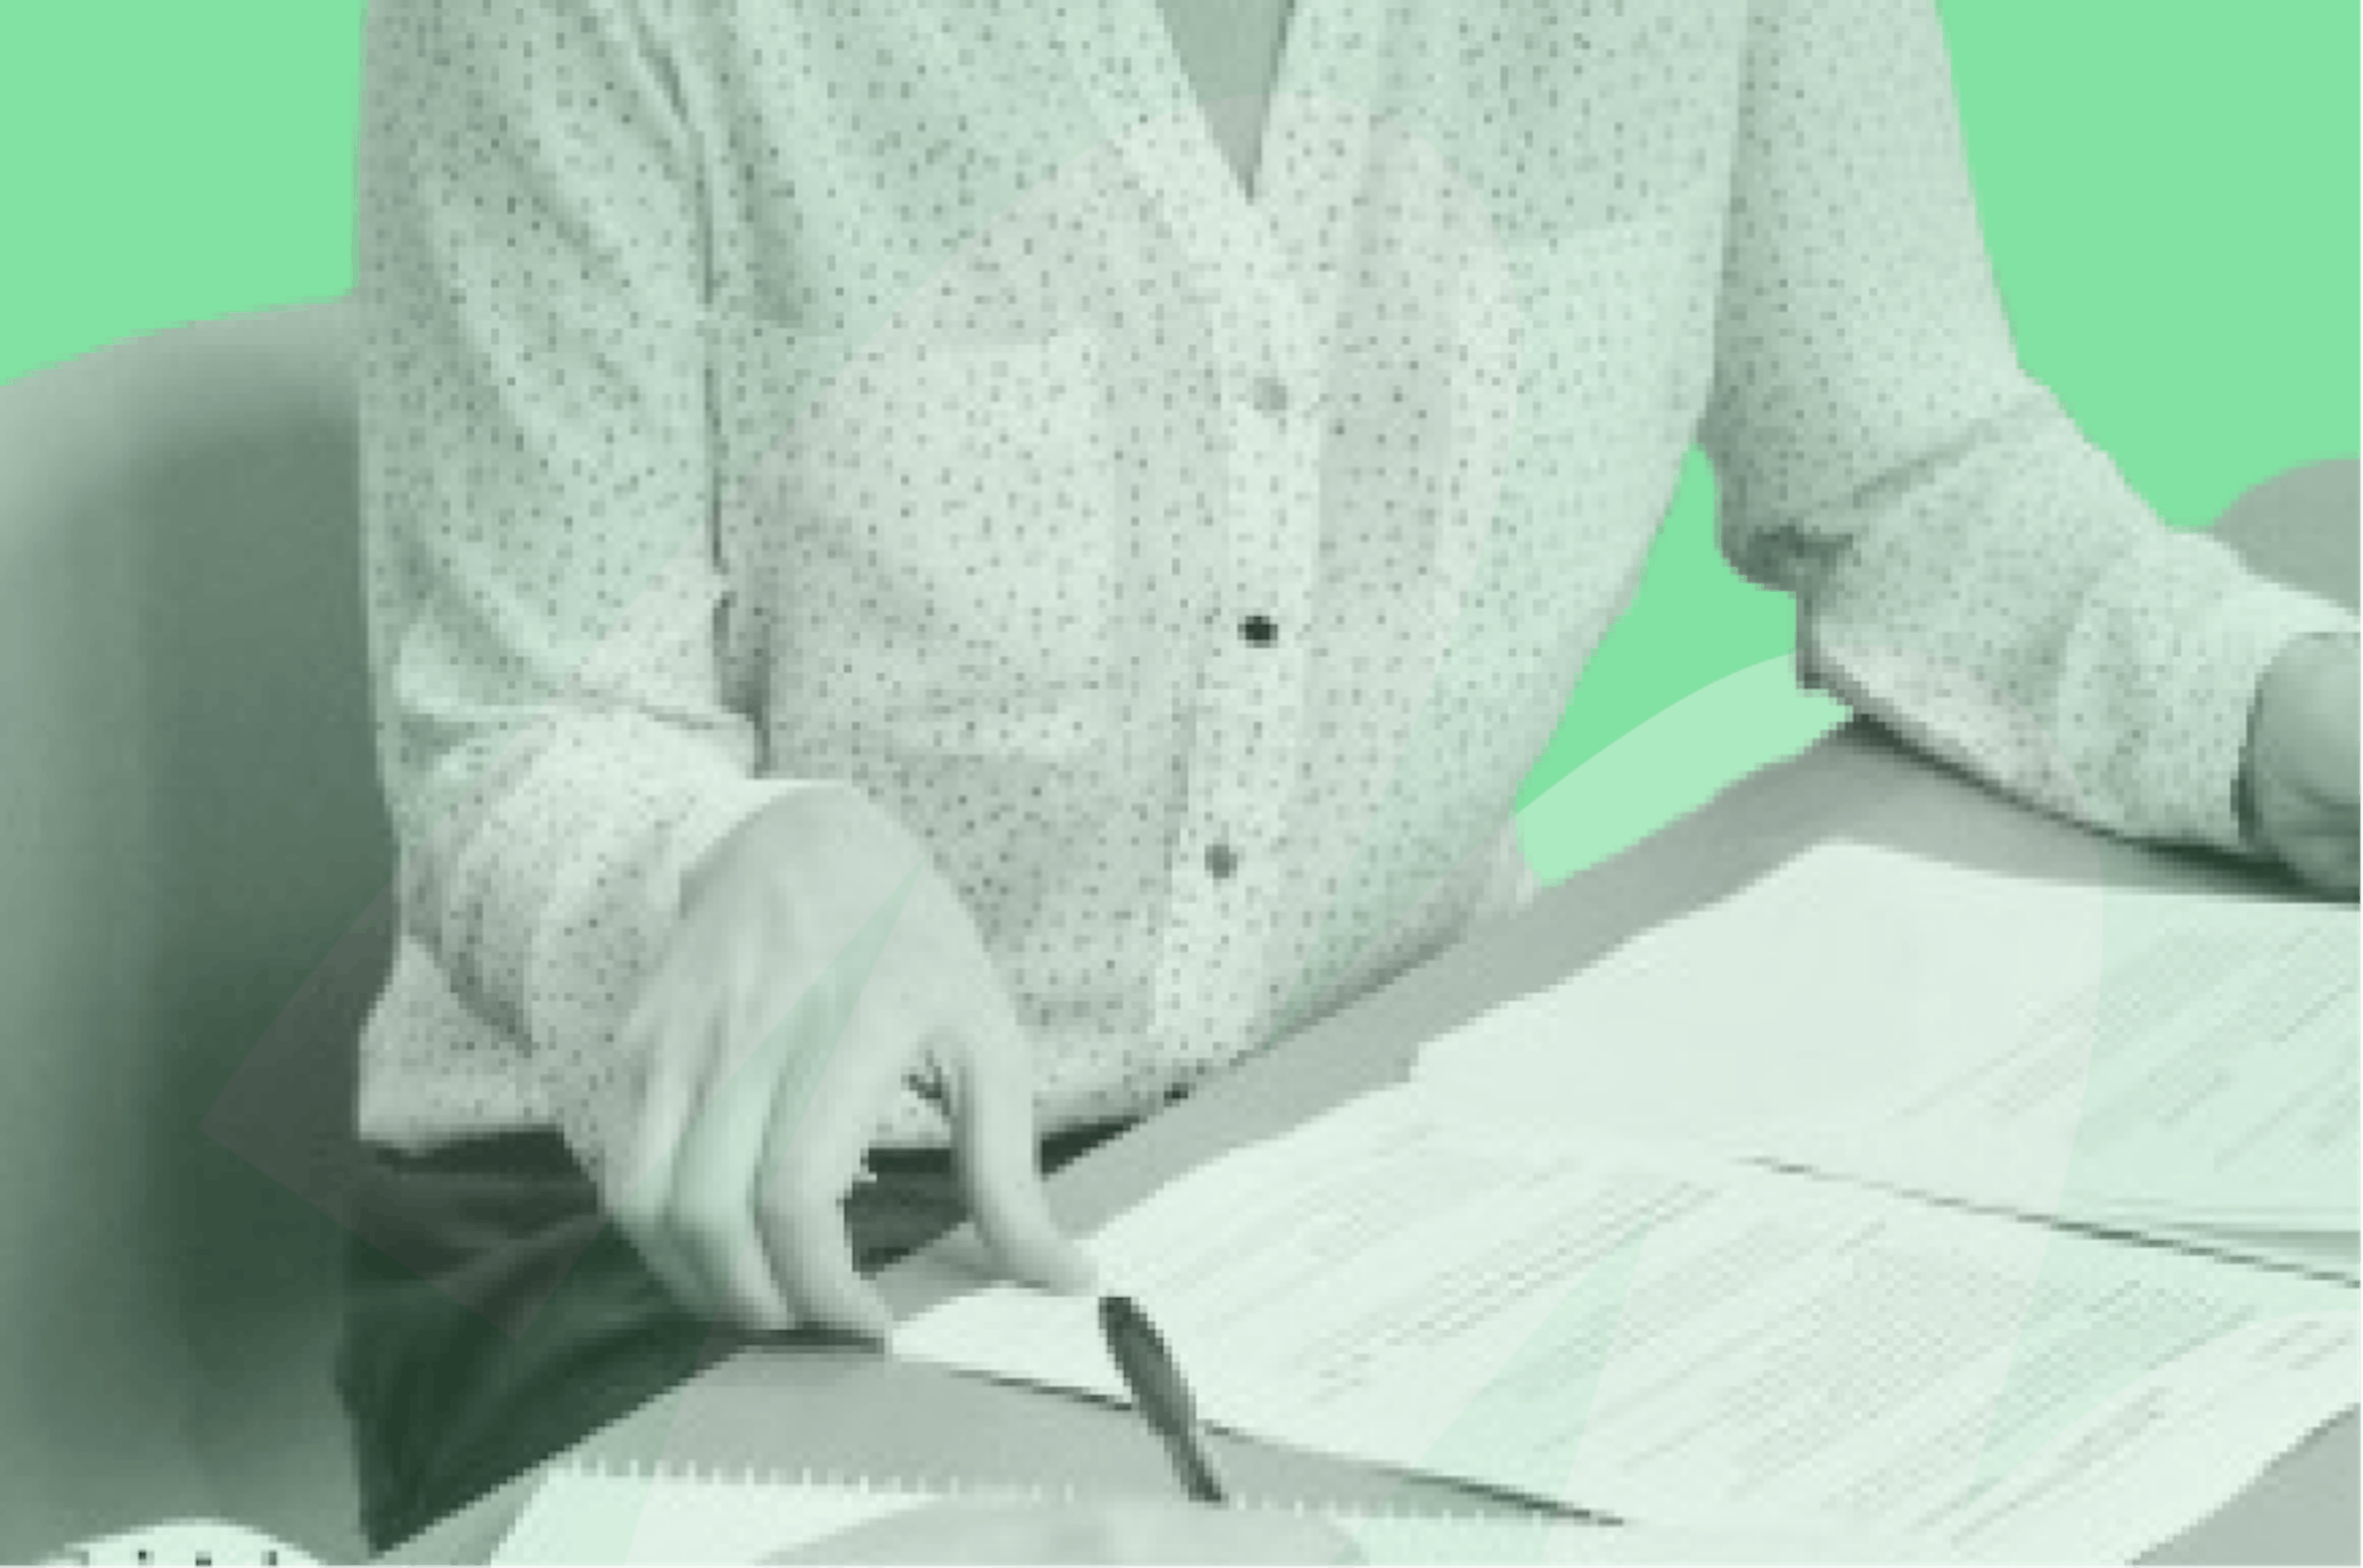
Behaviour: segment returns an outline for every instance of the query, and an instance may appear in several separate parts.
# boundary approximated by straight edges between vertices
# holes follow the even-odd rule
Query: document
[[[2247,1252],[2322,1257],[2322,1248],[2270,1241],[2314,1233],[2346,1238],[2331,1263],[2352,1276],[2357,1214],[2357,916],[2352,906],[2088,888],[1969,871],[1865,845],[1830,845],[1805,855],[1735,896],[1638,937],[1560,985],[1503,1004],[1428,1045],[1416,1077],[1477,1113],[1537,1121],[1565,1132],[1657,1137],[2018,1212],[2185,1236],[2222,1230],[2248,1236]]]
[[[2306,1435],[2355,1403],[2357,1375],[2353,1288],[1918,1201],[1653,1146],[1486,1121],[1413,1084],[1364,1096],[1281,1138],[1226,1155],[1173,1182],[1089,1239],[1106,1288],[1143,1303],[1192,1384],[1202,1418],[1242,1433],[1485,1485],[1645,1526],[1886,1543],[1905,1558],[2125,1561],[2195,1524]],[[898,1353],[980,1373],[1123,1398],[1089,1302],[993,1285],[922,1315],[897,1332]]]

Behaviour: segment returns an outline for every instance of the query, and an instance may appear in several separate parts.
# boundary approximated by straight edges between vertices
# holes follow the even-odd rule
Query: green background
[[[2357,7],[2349,0],[2281,0],[2235,9],[2153,0],[1956,0],[1943,6],[1989,242],[2024,359],[2170,522],[2204,523],[2248,485],[2288,467],[2357,449]],[[14,7],[0,72],[0,379],[172,324],[340,293],[350,282],[350,173],[362,6],[354,0],[82,0]],[[1714,549],[1712,477],[1693,460],[1636,607],[1604,643],[1521,803],[1639,723],[1721,676],[1787,651],[1794,639],[1788,601],[1738,581]]]
[[[118,448],[86,401],[61,399],[59,420],[4,430],[0,526],[0,1021],[12,1041],[0,1087],[0,1314],[23,1353],[1,1364],[0,1441],[0,1559],[30,1559],[79,1534],[183,1513],[238,1517],[349,1559],[351,1468],[343,1420],[324,1387],[340,1233],[315,1207],[313,1136],[351,1101],[349,1034],[375,990],[391,848],[375,823],[356,612],[313,601],[353,553],[247,504],[298,505],[347,478],[341,464],[274,449],[249,485],[241,437],[206,428],[203,460],[155,461],[116,491],[79,477]],[[2241,8],[2163,0],[1966,0],[1947,6],[1969,145],[1997,267],[2025,359],[2172,521],[2201,523],[2259,479],[2357,447],[2356,0],[2271,0]],[[348,286],[360,0],[0,0],[0,381],[174,324],[338,295]],[[1707,476],[1692,470],[1637,605],[1600,653],[1529,795],[1701,687],[1781,655],[1792,639],[1788,602],[1739,582],[1714,551]],[[1616,747],[1555,793],[1526,848],[1548,880],[1629,839],[1774,738],[1800,734],[1803,708],[1752,675],[1681,705],[1668,740]]]

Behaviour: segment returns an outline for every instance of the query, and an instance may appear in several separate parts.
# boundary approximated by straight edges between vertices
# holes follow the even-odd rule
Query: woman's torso
[[[1441,7],[1315,0],[1250,0],[1252,50],[1208,50],[1211,11],[1168,30],[1155,0],[1068,6],[771,6],[692,0],[672,39],[709,214],[716,553],[731,589],[718,631],[727,687],[762,723],[767,772],[854,781],[918,830],[972,905],[1037,1040],[1046,1125],[1137,1111],[1434,950],[1531,891],[1510,822],[1589,652],[1632,592],[1705,397],[1743,7],[1734,0],[1570,9],[1549,0]],[[1227,79],[1266,110],[1209,124],[1198,86]],[[887,1136],[918,1142],[940,1131],[915,1099]]]

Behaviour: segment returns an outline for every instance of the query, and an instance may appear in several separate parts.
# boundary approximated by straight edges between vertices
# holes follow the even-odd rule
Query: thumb
[[[1033,1107],[1030,1053],[1014,1019],[971,1041],[956,1057],[952,1087],[955,1150],[963,1187],[979,1231],[989,1250],[1013,1277],[1053,1290],[1080,1294],[1092,1288],[1097,1273],[1089,1257],[1053,1219],[1041,1184]]]

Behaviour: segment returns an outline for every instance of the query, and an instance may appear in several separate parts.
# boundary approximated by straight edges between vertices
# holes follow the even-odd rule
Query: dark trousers
[[[595,1188],[554,1132],[519,1132],[470,1140],[416,1157],[373,1148],[355,1186],[355,1231],[347,1252],[345,1320],[336,1364],[337,1385],[351,1425],[365,1538],[380,1552],[756,1339],[686,1314],[601,1211]],[[845,1206],[859,1266],[871,1272],[922,1246],[968,1218],[948,1157],[939,1152],[878,1152],[869,1160],[879,1179],[856,1187]],[[1070,1160],[1116,1129],[1102,1127],[1046,1141],[1045,1170]],[[762,1337],[772,1345],[797,1343],[792,1335]]]

